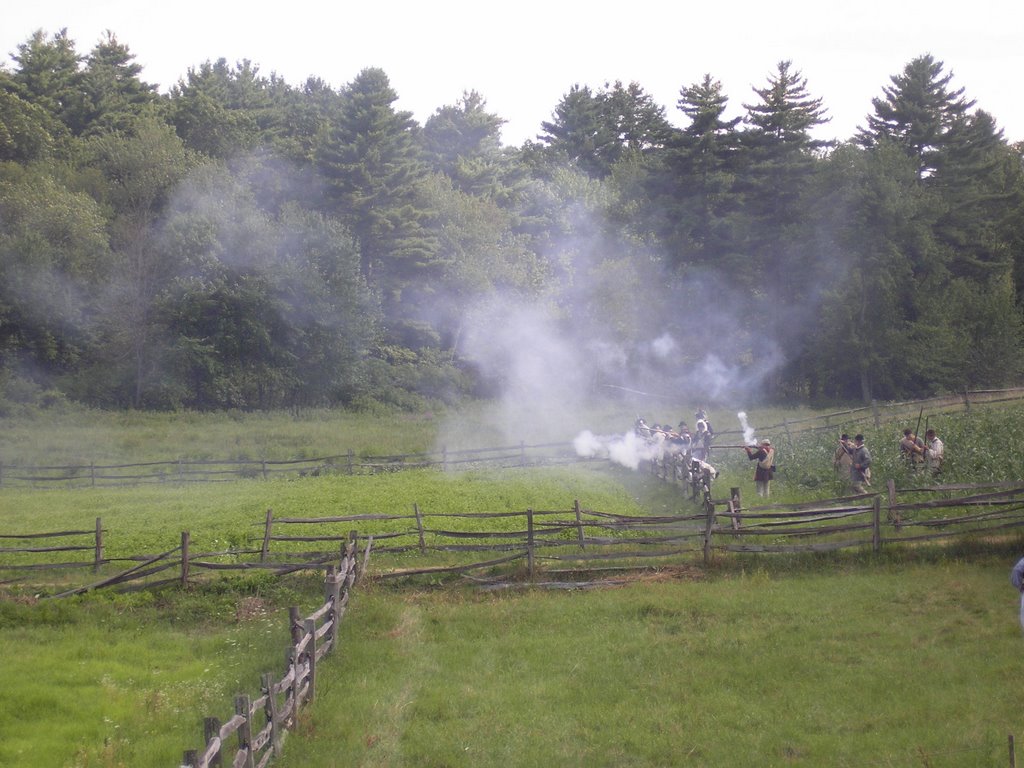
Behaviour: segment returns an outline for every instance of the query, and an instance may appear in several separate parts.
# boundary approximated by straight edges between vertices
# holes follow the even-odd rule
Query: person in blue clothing
[[[1023,631],[1024,629],[1024,558],[1021,558],[1015,565],[1012,570],[1010,576],[1011,584],[1021,593],[1020,616],[1020,622]]]

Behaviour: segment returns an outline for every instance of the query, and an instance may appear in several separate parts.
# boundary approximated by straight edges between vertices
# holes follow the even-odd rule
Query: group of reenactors
[[[903,432],[903,436],[899,443],[900,455],[908,467],[912,470],[917,471],[925,469],[935,476],[940,473],[944,459],[944,445],[934,429],[927,429],[924,441],[909,428],[905,428]]]
[[[849,473],[851,489],[858,494],[866,493],[871,484],[871,455],[864,441],[864,435],[858,434],[852,439],[845,433],[840,436],[839,444],[836,449],[833,462],[837,475]],[[944,459],[944,445],[934,429],[927,429],[923,441],[911,428],[905,428],[899,444],[900,456],[911,471],[925,470],[933,476],[938,476],[941,472]]]
[[[717,475],[717,471],[708,463],[714,434],[705,412],[702,408],[695,412],[695,429],[691,431],[686,421],[682,419],[675,428],[669,424],[649,423],[639,415],[634,425],[634,433],[654,448],[655,460],[678,476],[681,475],[693,485],[695,497],[699,486],[708,485]]]
[[[651,444],[662,445],[666,454],[675,455],[689,455],[701,461],[707,461],[709,456],[714,433],[703,409],[699,409],[695,414],[695,429],[692,433],[685,420],[681,420],[675,428],[666,423],[648,425],[644,418],[638,416],[634,426],[635,434]]]

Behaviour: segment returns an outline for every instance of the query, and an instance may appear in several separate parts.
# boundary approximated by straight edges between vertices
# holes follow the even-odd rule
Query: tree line
[[[338,90],[313,76],[299,86],[262,74],[249,62],[206,61],[163,93],[145,81],[130,49],[109,32],[85,55],[63,31],[49,36],[40,29],[0,69],[0,404],[63,397],[102,408],[267,408],[384,403],[408,407],[487,393],[501,384],[464,351],[470,308],[519,301],[545,309],[563,334],[593,352],[593,381],[613,375],[668,388],[685,379],[697,398],[717,395],[708,359],[727,361],[731,376],[753,382],[764,397],[813,400],[905,398],[1018,383],[1022,369],[1022,290],[1024,286],[1024,146],[1008,144],[994,117],[975,106],[942,62],[925,53],[884,83],[856,135],[835,143],[812,138],[829,113],[792,61],[784,61],[742,102],[743,116],[728,119],[729,97],[711,73],[679,90],[684,126],[676,128],[640,84],[571,85],[533,139],[516,148],[501,144],[502,120],[476,91],[436,110],[422,125],[395,106],[397,95],[383,70],[368,67]],[[673,340],[662,352],[652,339]]]

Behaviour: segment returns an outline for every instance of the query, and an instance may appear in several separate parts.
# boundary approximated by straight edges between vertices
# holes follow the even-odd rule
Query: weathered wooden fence
[[[449,450],[445,448],[429,452],[376,456],[360,456],[351,450],[337,455],[285,460],[257,459],[192,460],[183,458],[163,461],[113,464],[31,465],[0,461],[0,486],[39,487],[86,487],[168,483],[221,482],[242,479],[263,479],[284,475],[306,477],[327,474],[373,474],[407,469],[431,467],[449,469],[478,465],[506,467],[591,461],[576,454],[570,441],[511,445],[488,448]],[[913,416],[920,408],[943,413],[969,410],[973,406],[1013,402],[1024,400],[1024,388],[970,391],[913,401],[881,403],[754,427],[759,432],[781,432],[791,439],[793,434],[873,421],[877,427],[882,417],[891,418],[904,414]],[[718,429],[719,437],[741,433],[734,429]]]
[[[474,465],[505,467],[520,467],[589,461],[577,455],[569,442],[558,442],[448,451],[444,448],[431,452],[378,456],[359,456],[352,451],[338,455],[286,460],[255,459],[195,460],[182,459],[139,463],[71,465],[23,465],[0,462],[0,485],[24,487],[105,487],[142,484],[220,482],[244,479],[265,479],[278,476],[313,477],[330,474],[364,475],[427,467],[452,469]]]
[[[286,667],[283,676],[276,678],[270,673],[262,675],[259,696],[243,694],[236,697],[234,715],[225,722],[213,717],[204,718],[204,747],[200,750],[186,750],[181,768],[205,768],[230,764],[239,768],[262,768],[280,755],[287,731],[295,725],[300,709],[315,698],[318,665],[337,646],[339,626],[348,605],[350,592],[358,577],[356,539],[352,537],[343,551],[339,566],[329,565],[325,581],[325,602],[306,618],[300,618],[299,608],[291,608],[289,614],[290,641],[286,653]]]
[[[0,548],[0,555],[9,560],[17,554],[30,554],[68,552],[89,552],[93,555],[90,561],[78,561],[47,563],[18,563],[8,562],[3,567],[10,570],[29,570],[92,567],[97,572],[104,562],[103,551],[103,539],[104,531],[101,518],[96,518],[94,529],[18,534],[0,534],[0,541],[6,545]],[[48,546],[40,546],[34,542],[57,539],[63,542]],[[81,543],[84,537],[92,538],[90,543]]]
[[[706,486],[691,513],[647,516],[612,514],[586,508],[577,501],[568,509],[426,514],[415,503],[410,514],[379,513],[310,518],[276,517],[268,510],[263,521],[260,548],[201,553],[193,553],[189,532],[182,532],[180,545],[162,553],[121,558],[137,563],[128,569],[53,596],[61,597],[101,588],[140,589],[175,583],[186,585],[197,571],[268,569],[280,573],[323,568],[352,541],[373,541],[373,552],[382,555],[452,553],[449,563],[377,570],[373,578],[485,571],[507,579],[511,570],[532,581],[545,571],[567,569],[583,572],[604,567],[630,568],[642,563],[676,564],[696,558],[710,564],[715,551],[739,553],[787,553],[828,551],[860,547],[879,551],[886,546],[983,535],[993,536],[1024,525],[1024,484],[944,485],[897,490],[890,480],[884,492],[794,504],[767,504],[745,508],[738,488],[729,489],[727,497],[714,498]],[[10,552],[0,551],[0,572],[10,567]],[[173,569],[171,577],[153,581],[152,576]],[[81,565],[114,562],[92,558]],[[40,561],[31,566],[37,569],[49,567]]]
[[[314,518],[274,517],[269,510],[265,519],[261,560],[272,561],[276,543],[331,542],[342,537],[323,530],[333,525],[358,523],[362,532],[373,531],[375,553],[446,552],[499,554],[500,558],[444,566],[378,571],[373,578],[487,570],[518,561],[526,563],[525,576],[534,580],[545,565],[583,571],[599,563],[635,564],[647,560],[673,561],[699,554],[707,565],[716,551],[742,553],[789,553],[830,551],[848,548],[868,548],[879,552],[883,546],[996,534],[1024,526],[1024,484],[951,485],[899,490],[889,481],[886,492],[787,505],[771,504],[743,507],[738,487],[730,489],[728,497],[715,499],[704,485],[693,514],[642,516],[614,515],[586,509],[576,502],[573,509],[498,513],[424,514],[416,504],[410,515],[358,515]],[[495,531],[490,523],[499,518],[523,520],[513,530]],[[453,521],[470,521],[470,529],[454,530]],[[320,533],[302,533],[315,527]]]

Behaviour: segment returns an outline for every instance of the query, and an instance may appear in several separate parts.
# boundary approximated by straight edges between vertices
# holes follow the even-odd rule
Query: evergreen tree
[[[603,118],[602,97],[594,94],[590,87],[574,84],[562,98],[556,107],[551,121],[544,121],[541,125],[543,132],[538,137],[557,157],[578,166],[581,170],[595,177],[602,177],[608,173],[608,165],[603,159],[616,139],[613,127]]]
[[[801,337],[789,331],[795,327],[805,327],[803,309],[811,304],[818,286],[818,254],[809,244],[810,227],[815,223],[807,214],[820,152],[831,143],[812,138],[811,130],[827,121],[821,99],[809,95],[806,80],[790,61],[781,61],[765,87],[753,89],[759,101],[745,105],[747,129],[741,133],[741,167],[737,188],[744,198],[743,249],[748,258],[747,266],[738,274],[745,275],[753,301],[747,316],[753,338],[766,335],[779,340],[785,358],[795,358],[804,342]]]
[[[18,53],[11,58],[17,65],[11,76],[19,96],[26,101],[42,109],[62,124],[70,135],[81,135],[87,125],[88,108],[83,83],[84,75],[80,69],[82,58],[76,51],[75,44],[68,36],[65,28],[48,40],[43,30],[37,30],[25,43],[18,45]]]
[[[104,38],[95,46],[87,58],[82,81],[86,102],[85,134],[107,131],[132,132],[137,120],[157,102],[156,86],[141,81],[139,77],[142,71],[142,66],[134,62],[135,57],[125,45],[121,44],[111,32],[107,31]]]
[[[867,127],[859,129],[856,139],[863,146],[872,147],[884,139],[894,142],[918,162],[918,177],[924,179],[936,171],[940,163],[939,157],[955,132],[955,127],[961,124],[975,102],[963,98],[964,88],[950,89],[953,73],[943,74],[944,63],[926,54],[914,59],[906,65],[902,73],[891,77],[891,85],[883,88],[883,96],[871,99],[875,114],[867,116]]]
[[[630,155],[650,152],[664,146],[672,134],[672,129],[665,116],[664,108],[656,104],[638,83],[633,82],[626,86],[617,81],[595,94],[587,87],[574,85],[557,106],[552,121],[541,123],[544,133],[540,137],[558,156],[572,162],[581,170],[596,178],[607,178],[615,163]]]
[[[653,224],[653,228],[670,253],[670,262],[675,265],[711,264],[727,270],[726,262],[735,263],[735,216],[740,202],[735,192],[738,141],[737,126],[742,118],[722,119],[729,102],[720,82],[707,75],[701,81],[681,89],[677,106],[689,119],[688,125],[674,134],[667,147],[657,155],[662,163],[652,172],[648,185],[657,202],[651,209],[660,216]]]
[[[186,79],[181,81],[171,89],[169,119],[188,147],[211,157],[225,159],[256,148],[260,145],[278,115],[272,107],[268,81],[259,75],[258,69],[246,60],[231,68],[223,58],[213,63],[206,61],[197,69],[189,69]]]
[[[486,111],[486,100],[475,91],[465,93],[457,105],[440,107],[424,124],[423,140],[427,158],[433,167],[448,176],[459,189],[470,194],[493,195],[500,193],[499,179],[502,174],[502,157],[500,137],[501,126],[507,121]]]
[[[414,330],[420,308],[404,301],[405,290],[437,275],[437,242],[430,230],[431,211],[426,208],[423,186],[429,172],[423,160],[418,128],[410,113],[393,109],[397,96],[383,70],[373,68],[362,71],[344,90],[344,102],[336,120],[317,149],[317,163],[327,183],[331,210],[354,234],[361,256],[362,272],[369,285],[381,295],[386,320],[393,339],[415,347]]]

